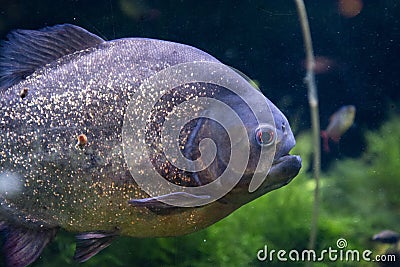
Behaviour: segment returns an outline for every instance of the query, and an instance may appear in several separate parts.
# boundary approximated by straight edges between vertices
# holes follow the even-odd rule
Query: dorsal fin
[[[93,47],[105,41],[103,39],[77,26],[69,24],[63,24],[44,28],[37,30],[17,30],[13,31],[7,35],[8,41],[4,41],[0,43],[0,91],[13,85],[25,78],[41,67],[58,59],[66,55],[92,47]]]

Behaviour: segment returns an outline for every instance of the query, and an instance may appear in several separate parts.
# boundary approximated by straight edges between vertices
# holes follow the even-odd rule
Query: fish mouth
[[[293,160],[293,158],[294,158],[300,161],[301,163],[301,159],[300,156],[296,155],[287,154],[283,156],[282,156],[279,158],[273,161],[272,166],[274,166],[280,164],[280,163],[288,161]]]
[[[267,176],[266,182],[266,186],[271,190],[281,187],[287,184],[298,174],[300,170],[302,165],[302,161],[300,156],[294,155],[286,154],[273,161],[272,165]]]
[[[248,190],[249,183],[252,178],[252,175],[248,176],[239,183],[237,187],[232,190],[233,194],[228,194],[225,200],[227,202],[238,203],[240,206],[269,192],[280,188],[286,185],[298,174],[300,170],[302,165],[302,161],[300,156],[296,155],[286,154],[274,160],[270,169],[264,181],[258,189],[251,193]],[[248,194],[244,194],[243,191],[248,191]],[[239,198],[239,195],[244,196]]]

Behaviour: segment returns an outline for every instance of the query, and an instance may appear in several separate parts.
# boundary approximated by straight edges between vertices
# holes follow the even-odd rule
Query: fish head
[[[235,184],[231,191],[224,198],[228,201],[243,204],[268,192],[286,185],[297,175],[301,167],[301,157],[289,154],[290,150],[295,146],[296,142],[288,121],[282,112],[267,98],[258,90],[250,86],[239,95],[228,90],[217,88],[214,96],[220,101],[228,105],[232,112],[217,105],[207,109],[205,118],[198,120],[196,125],[192,130],[184,151],[185,156],[192,159],[200,159],[202,155],[199,145],[203,139],[210,139],[215,143],[216,149],[214,161],[205,168],[194,174],[200,185],[221,179],[220,184],[228,187]],[[222,179],[231,179],[228,183]],[[262,116],[264,121],[259,121]]]
[[[355,106],[353,105],[349,105],[344,107],[345,108],[344,115],[345,113],[345,117],[346,125],[349,125],[349,127],[353,124],[355,116],[356,110]]]
[[[177,67],[180,79],[173,79],[170,85],[169,81],[175,74],[174,67],[158,73],[148,83],[151,87],[143,86],[143,92],[133,101],[135,109],[128,107],[129,121],[124,123],[128,128],[133,126],[139,129],[125,131],[125,147],[130,149],[133,153],[126,153],[127,165],[132,165],[131,172],[137,170],[136,163],[145,160],[146,171],[133,173],[132,177],[143,177],[144,186],[153,188],[148,195],[152,197],[168,196],[175,199],[167,204],[187,207],[204,205],[238,191],[238,199],[247,198],[238,202],[247,202],[259,196],[288,183],[298,172],[301,166],[301,157],[288,155],[295,144],[295,140],[288,121],[281,111],[257,89],[236,72],[221,64],[213,63],[196,63]],[[145,157],[139,155],[142,150],[135,147],[144,143],[134,138],[136,132],[141,131],[140,122],[145,120],[137,120],[137,110],[142,110],[144,105],[148,105],[152,115],[146,119],[145,136],[151,166]],[[140,96],[159,89],[156,104],[141,99]],[[180,200],[179,196],[194,196],[192,200]],[[140,156],[132,161],[129,157],[133,154]],[[158,177],[154,184],[149,182],[152,177]],[[148,171],[153,169],[158,172],[154,175]]]

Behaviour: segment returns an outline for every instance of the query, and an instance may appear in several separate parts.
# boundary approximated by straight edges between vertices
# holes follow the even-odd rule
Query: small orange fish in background
[[[329,145],[329,139],[331,139],[337,143],[340,139],[343,134],[353,125],[355,116],[356,108],[352,105],[348,105],[342,107],[337,111],[330,117],[330,122],[326,130],[320,132],[323,139],[323,147],[325,152],[330,152]]]
[[[357,16],[361,11],[363,7],[363,1],[361,0],[339,0],[338,3],[338,10],[339,14],[347,18],[351,18]]]

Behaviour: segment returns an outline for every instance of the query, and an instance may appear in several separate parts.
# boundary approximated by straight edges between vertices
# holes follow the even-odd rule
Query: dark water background
[[[304,76],[303,60],[304,58],[303,43],[296,10],[293,1],[175,1],[95,0],[42,1],[0,0],[0,36],[2,40],[11,29],[36,29],[62,23],[71,23],[76,24],[108,40],[125,37],[145,37],[168,40],[191,45],[209,53],[223,62],[240,70],[251,78],[258,81],[262,90],[289,118],[296,132],[310,127],[305,86],[301,83]],[[359,15],[349,18],[339,15],[337,1],[331,1],[305,1],[307,6],[316,56],[327,58],[332,62],[329,70],[317,76],[318,81],[321,116],[321,126],[325,128],[331,114],[342,105],[352,104],[357,107],[356,126],[343,139],[340,154],[355,156],[360,155],[363,142],[361,137],[364,130],[377,128],[391,111],[396,110],[400,97],[400,59],[400,6],[396,0],[365,0],[363,8]]]
[[[259,83],[262,90],[287,116],[296,135],[310,128],[309,108],[303,79],[305,72],[303,65],[304,54],[302,37],[294,2],[290,0],[284,1],[219,1],[215,0],[189,1],[79,0],[58,1],[54,0],[0,0],[0,38],[4,39],[11,29],[36,29],[62,23],[76,24],[108,40],[125,37],[144,37],[174,41],[194,46],[211,54],[226,64],[238,69]],[[360,14],[350,18],[341,15],[338,11],[338,1],[306,1],[316,56],[330,60],[330,68],[317,76],[320,106],[321,126],[326,127],[331,114],[343,105],[351,104],[356,106],[357,110],[355,125],[343,137],[339,145],[333,145],[332,154],[323,154],[323,169],[327,170],[340,159],[348,158],[359,159],[367,149],[365,132],[376,130],[391,117],[399,113],[400,91],[400,3],[395,0],[365,0]],[[179,251],[167,253],[165,265],[186,265],[181,262]],[[399,214],[400,200],[391,211],[387,205],[378,207]],[[52,246],[49,254],[58,254],[63,248]],[[170,241],[173,246],[180,248],[181,238]],[[150,247],[157,246],[150,241],[144,241]],[[163,245],[167,241],[158,241],[157,248]],[[209,259],[210,264],[221,263]],[[399,224],[390,226],[400,229]],[[125,265],[111,261],[111,264]],[[141,247],[145,243],[135,243]],[[74,264],[65,260],[64,264]],[[348,185],[352,188],[360,185]],[[400,179],[396,174],[394,178]]]

